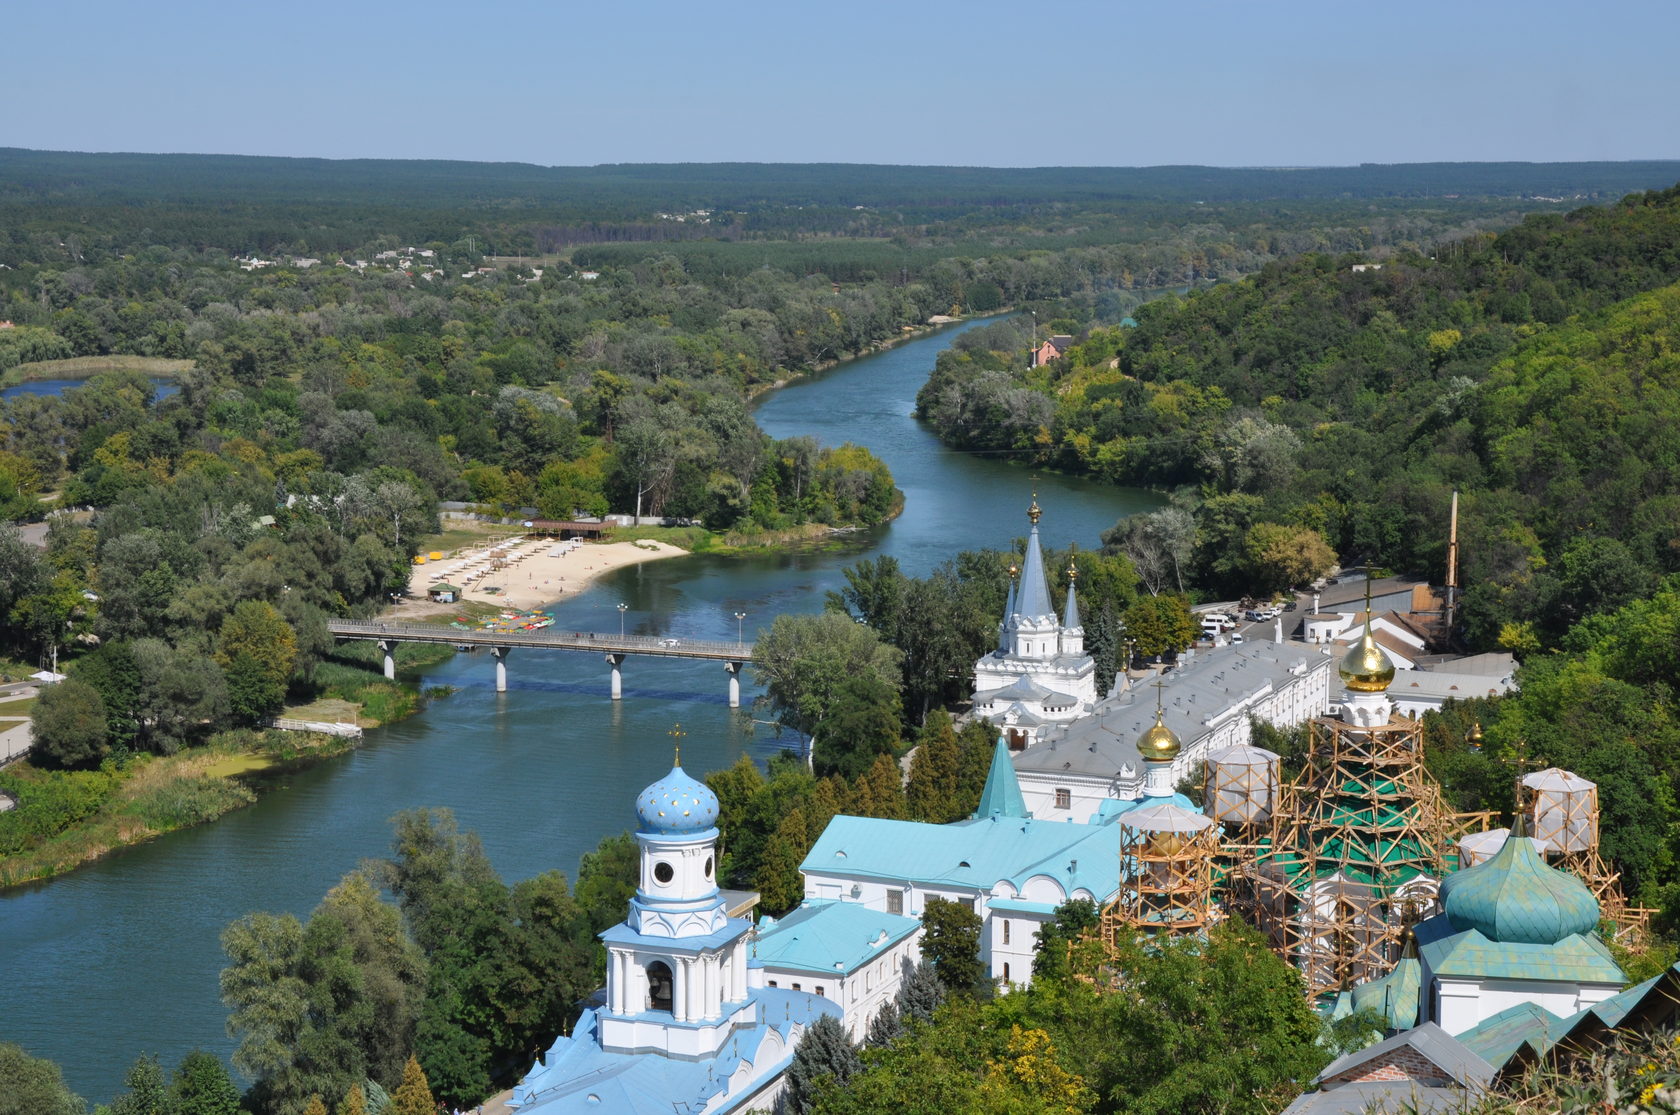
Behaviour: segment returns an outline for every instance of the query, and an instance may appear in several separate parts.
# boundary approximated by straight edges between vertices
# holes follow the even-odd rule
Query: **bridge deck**
[[[336,638],[405,642],[444,643],[458,646],[515,647],[596,652],[604,654],[634,654],[660,657],[742,662],[752,659],[755,643],[566,631],[553,627],[536,631],[501,632],[459,629],[438,624],[360,622],[329,620],[328,629]]]

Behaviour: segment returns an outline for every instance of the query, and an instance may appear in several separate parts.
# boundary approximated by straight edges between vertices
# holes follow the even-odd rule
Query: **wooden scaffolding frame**
[[[1208,824],[1196,831],[1162,831],[1129,825],[1122,816],[1120,826],[1121,885],[1117,897],[1101,911],[1100,934],[1111,954],[1122,935],[1132,937],[1141,932],[1174,936],[1199,933],[1224,916],[1213,901],[1215,873],[1214,862],[1220,850],[1217,826]]]

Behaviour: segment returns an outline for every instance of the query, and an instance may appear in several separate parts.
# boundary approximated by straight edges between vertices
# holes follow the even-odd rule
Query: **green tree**
[[[436,1104],[430,1091],[426,1077],[417,1059],[411,1055],[402,1069],[401,1082],[392,1095],[391,1115],[435,1115]]]
[[[872,677],[895,691],[899,678],[900,652],[882,642],[873,630],[835,612],[812,615],[782,614],[756,642],[753,665],[756,680],[767,688],[767,698],[785,723],[811,737],[813,749],[849,683],[856,685],[859,678]],[[867,691],[872,696],[883,691],[878,688]]]
[[[1057,907],[1052,917],[1038,930],[1033,961],[1033,977],[1035,981],[1065,979],[1071,972],[1069,948],[1097,928],[1101,917],[1095,903],[1087,899],[1071,899]]]
[[[36,700],[31,712],[31,729],[34,752],[49,765],[67,769],[84,768],[96,765],[107,752],[108,717],[104,703],[94,688],[72,677],[45,688]]]
[[[810,849],[809,823],[803,809],[797,808],[785,815],[767,845],[754,880],[754,884],[767,911],[777,916],[797,906],[804,896],[803,877],[798,867]]]
[[[244,722],[253,723],[280,707],[297,658],[297,641],[292,627],[274,607],[261,601],[247,600],[239,603],[223,623],[217,636],[215,659],[227,675],[229,696],[234,715]]]
[[[155,1054],[141,1054],[124,1076],[125,1092],[115,1098],[111,1107],[112,1115],[174,1115],[170,1110],[170,1098],[163,1071]]]
[[[914,1022],[929,1022],[945,999],[946,989],[930,960],[924,957],[906,976],[894,1001],[903,1022],[907,1024]]]
[[[335,1115],[368,1115],[367,1101],[361,1083],[354,1083],[350,1088],[336,1110]]]
[[[19,1045],[0,1042],[0,1115],[85,1115],[85,1102],[65,1087],[59,1066],[47,1059],[30,1057]]]
[[[1125,612],[1124,623],[1127,636],[1134,642],[1137,653],[1145,657],[1172,654],[1189,646],[1195,641],[1199,631],[1186,598],[1174,594],[1142,597]]]
[[[787,1102],[789,1110],[797,1115],[806,1115],[814,1109],[818,1096],[827,1088],[843,1089],[862,1065],[841,1021],[832,1015],[822,1014],[807,1027],[796,1046],[792,1061],[787,1071]]]
[[[966,814],[959,799],[960,759],[958,740],[949,715],[941,708],[931,713],[919,737],[918,745],[912,756],[906,795],[911,817],[931,823],[946,823],[960,819]]]
[[[239,1092],[219,1057],[201,1050],[195,1050],[185,1055],[175,1071],[170,1092],[170,1101],[174,1115],[238,1115],[241,1111]]]
[[[964,903],[929,896],[924,903],[922,951],[942,984],[950,991],[973,995],[981,992],[990,985],[980,953],[981,922],[977,913]]]

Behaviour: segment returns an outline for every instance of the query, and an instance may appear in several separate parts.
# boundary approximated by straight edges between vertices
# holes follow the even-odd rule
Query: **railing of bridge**
[[[327,623],[331,634],[341,638],[426,642],[469,646],[524,647],[594,651],[604,653],[628,653],[655,656],[742,661],[751,660],[755,643],[662,636],[619,635],[615,633],[571,631],[553,627],[534,631],[504,631],[466,630],[435,624],[363,622],[334,620]]]

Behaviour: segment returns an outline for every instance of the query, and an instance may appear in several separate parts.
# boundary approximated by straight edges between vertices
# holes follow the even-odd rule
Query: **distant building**
[[[1052,605],[1037,528],[1041,512],[1035,499],[1028,512],[1031,528],[1018,580],[1013,577],[996,648],[974,664],[973,712],[1001,728],[1015,751],[1029,746],[1051,725],[1070,722],[1089,713],[1096,703],[1095,662],[1085,651],[1073,572],[1063,617],[1059,620]]]
[[[1069,335],[1053,335],[1034,350],[1033,359],[1033,366],[1041,366],[1061,357],[1073,344],[1074,338]]]
[[[1173,782],[1197,776],[1208,753],[1251,742],[1251,718],[1282,728],[1294,727],[1329,710],[1335,660],[1322,649],[1293,643],[1253,641],[1184,655],[1176,667],[1158,676],[1160,707],[1166,725],[1184,742],[1173,763]],[[1135,743],[1155,718],[1157,697],[1152,688],[1123,675],[1115,689],[1088,713],[1069,723],[1045,729],[1033,745],[1013,758],[1029,810],[1042,819],[1087,821],[1120,802],[1135,801],[1144,791],[1145,765]]]

